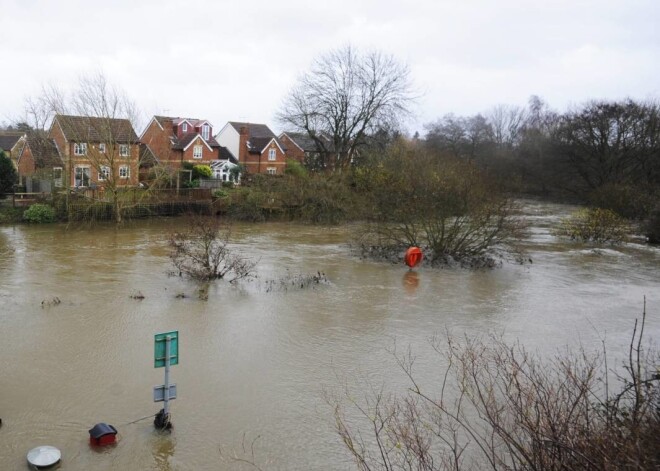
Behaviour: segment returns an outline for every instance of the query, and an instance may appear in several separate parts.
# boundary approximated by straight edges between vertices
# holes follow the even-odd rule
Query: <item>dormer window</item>
[[[188,128],[188,126],[186,122],[182,123],[182,132],[185,133],[187,132]]]
[[[204,124],[202,127],[202,137],[206,140],[210,139],[209,138],[210,132],[210,127],[208,124]]]

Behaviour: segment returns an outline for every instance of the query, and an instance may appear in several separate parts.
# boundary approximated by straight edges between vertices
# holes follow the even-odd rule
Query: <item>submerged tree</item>
[[[509,199],[502,195],[491,179],[473,163],[427,151],[416,146],[401,143],[377,158],[377,162],[355,171],[356,186],[372,199],[372,212],[373,222],[364,238],[364,245],[387,251],[398,250],[412,245],[422,247],[430,256],[431,261],[447,261],[448,257],[464,261],[476,261],[475,257],[483,255],[495,246],[511,242],[518,237],[521,224],[514,214],[514,209]]]
[[[408,68],[393,57],[377,51],[362,53],[349,46],[329,52],[313,61],[310,71],[303,74],[286,98],[277,118],[287,130],[306,133],[316,144],[319,160],[316,164],[316,170],[341,170],[348,167],[359,149],[365,145],[369,136],[381,129],[389,129],[408,114],[413,99]]]
[[[256,262],[237,254],[229,245],[231,233],[229,229],[223,229],[218,219],[198,216],[191,219],[188,225],[189,230],[181,232],[175,232],[170,235],[169,245],[172,250],[170,254],[170,259],[179,272],[197,280],[206,281],[217,279],[227,279],[230,283],[242,279],[255,277],[254,269]]]

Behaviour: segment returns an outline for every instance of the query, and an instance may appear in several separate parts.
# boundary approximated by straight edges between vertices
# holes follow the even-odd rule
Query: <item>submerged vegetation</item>
[[[567,237],[573,240],[581,242],[591,242],[599,244],[619,244],[625,241],[630,228],[626,221],[611,210],[596,208],[591,208],[587,209],[580,209],[561,221],[561,226],[556,232],[558,236]]]
[[[433,346],[445,367],[434,388],[423,387],[414,369],[416,359],[410,354],[395,354],[398,363],[410,382],[409,392],[401,396],[387,394],[380,388],[359,401],[350,391],[327,399],[334,410],[337,433],[360,470],[466,470],[470,469],[511,470],[652,470],[660,468],[660,376],[657,369],[660,362],[658,352],[642,345],[645,320],[645,311],[641,323],[635,322],[627,359],[616,374],[608,369],[606,350],[599,354],[590,354],[583,350],[564,353],[546,361],[531,353],[519,344],[509,344],[499,337],[435,340]]]
[[[235,249],[230,248],[229,244],[231,232],[229,228],[222,227],[220,221],[215,218],[198,216],[190,218],[187,230],[170,234],[169,245],[171,249],[170,258],[180,275],[185,275],[199,281],[206,281],[218,279],[225,279],[230,282],[251,278],[255,276],[254,268],[257,262],[251,260],[236,253]]]

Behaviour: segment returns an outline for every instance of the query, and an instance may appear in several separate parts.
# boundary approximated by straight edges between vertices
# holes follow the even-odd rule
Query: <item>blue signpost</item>
[[[154,387],[154,402],[164,402],[164,407],[156,416],[154,423],[157,428],[162,429],[171,429],[171,423],[169,413],[169,401],[176,398],[176,384],[170,384],[169,380],[170,366],[178,364],[179,358],[178,349],[179,343],[178,331],[174,331],[155,335],[154,366],[156,368],[164,367],[164,385]]]

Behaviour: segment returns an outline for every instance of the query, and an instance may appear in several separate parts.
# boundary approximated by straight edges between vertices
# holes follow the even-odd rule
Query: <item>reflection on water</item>
[[[403,285],[405,290],[408,295],[414,295],[419,287],[419,273],[415,271],[410,270],[404,273],[403,280]]]
[[[534,263],[522,265],[506,264],[500,269],[471,271],[456,269],[409,271],[407,267],[355,259],[348,248],[349,227],[324,228],[283,224],[235,225],[233,247],[258,261],[258,279],[236,287],[220,281],[210,285],[201,300],[197,283],[171,275],[166,237],[182,220],[137,221],[118,231],[113,225],[71,230],[59,225],[0,227],[0,415],[4,424],[0,432],[0,457],[3,469],[25,469],[25,452],[36,445],[49,444],[61,448],[66,469],[123,470],[219,470],[221,444],[237,444],[245,434],[261,437],[255,453],[274,470],[354,469],[333,431],[332,413],[322,399],[322,389],[337,386],[338,377],[388,383],[394,389],[408,386],[388,352],[393,339],[419,353],[419,374],[434,382],[438,367],[425,359],[430,335],[447,331],[472,335],[500,332],[546,354],[578,341],[597,350],[604,335],[609,343],[608,353],[625,352],[634,317],[640,316],[643,295],[647,295],[649,315],[646,333],[657,338],[660,328],[660,250],[635,243],[594,252],[591,247],[565,243],[553,237],[550,230],[571,207],[531,203],[524,209],[534,225],[524,245]],[[152,402],[153,386],[162,384],[162,371],[153,369],[153,334],[179,330],[181,363],[172,368],[171,381],[177,383],[178,397],[172,403],[172,419],[176,427],[171,436],[159,436],[148,422],[123,425],[161,409]],[[308,289],[266,290],[264,280],[324,272],[331,283]],[[121,437],[117,446],[99,454],[89,448],[87,430],[100,421],[115,424]],[[136,291],[145,295],[142,301],[130,298]],[[61,303],[41,305],[57,297]]]

